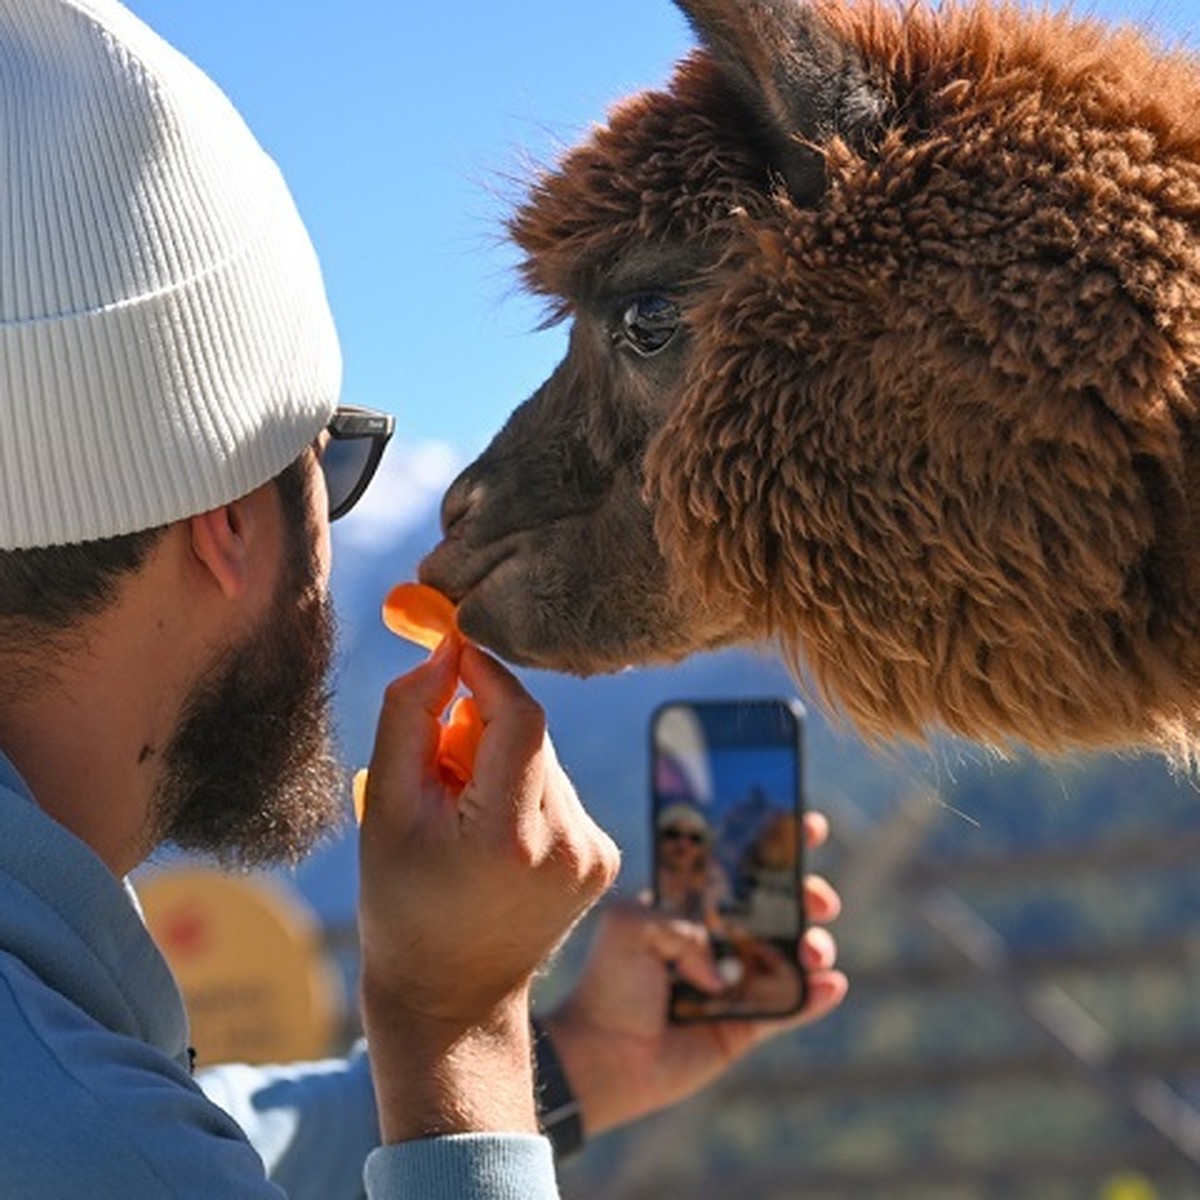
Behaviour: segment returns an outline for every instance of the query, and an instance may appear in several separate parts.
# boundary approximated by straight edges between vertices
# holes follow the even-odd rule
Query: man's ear
[[[240,499],[231,503],[189,518],[191,548],[195,561],[211,578],[227,599],[234,599],[244,594],[251,581],[252,554],[254,550],[256,519],[248,499]]]

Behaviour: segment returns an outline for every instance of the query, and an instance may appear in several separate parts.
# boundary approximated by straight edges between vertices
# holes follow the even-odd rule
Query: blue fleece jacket
[[[465,1135],[380,1147],[366,1056],[286,1068],[229,1067],[191,1078],[186,1015],[175,981],[145,928],[131,893],[89,848],[42,812],[8,760],[0,753],[0,1195],[7,1200],[47,1200],[81,1194],[101,1200],[261,1197],[332,1200],[349,1197],[478,1200],[540,1200],[557,1196],[549,1142],[533,1135]]]

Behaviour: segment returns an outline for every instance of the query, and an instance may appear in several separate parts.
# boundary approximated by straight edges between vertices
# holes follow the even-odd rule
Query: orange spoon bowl
[[[382,614],[384,623],[390,631],[429,650],[436,649],[447,636],[459,637],[455,605],[447,596],[433,588],[416,582],[407,582],[394,586],[383,601]],[[440,734],[437,767],[440,779],[448,787],[460,792],[472,779],[476,752],[485,727],[475,700],[469,696],[461,696],[454,702]],[[366,802],[367,770],[362,768],[354,777],[353,795],[355,815],[361,825]]]
[[[431,650],[436,648],[447,636],[458,633],[455,604],[448,597],[430,586],[414,582],[408,582],[394,586],[384,600],[382,612],[384,625],[395,634]]]

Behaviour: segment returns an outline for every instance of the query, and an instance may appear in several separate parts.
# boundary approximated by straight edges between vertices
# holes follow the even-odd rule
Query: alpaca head
[[[703,42],[665,89],[633,98],[538,182],[512,223],[528,282],[572,322],[567,358],[446,494],[443,537],[421,574],[459,600],[463,630],[516,662],[590,674],[733,642],[773,639],[826,700],[870,734],[919,736],[937,727],[996,744],[1015,737],[1041,748],[1160,745],[1187,752],[1200,724],[1195,508],[1200,501],[1196,400],[1200,367],[1200,79],[1188,59],[1158,54],[1137,35],[1003,6],[897,10],[867,1],[678,0]]]

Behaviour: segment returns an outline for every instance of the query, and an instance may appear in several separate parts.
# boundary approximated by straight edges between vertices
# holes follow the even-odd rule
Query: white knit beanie
[[[137,531],[211,509],[251,491],[286,467],[328,422],[340,388],[341,358],[315,254],[281,176],[216,85],[115,0],[0,0],[0,549],[51,546]]]

